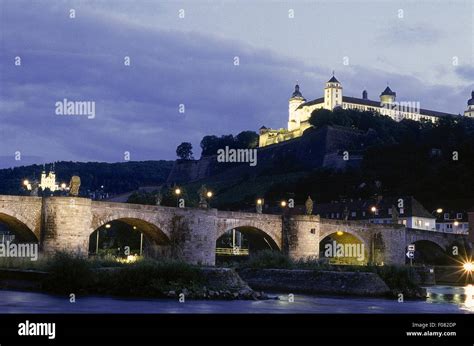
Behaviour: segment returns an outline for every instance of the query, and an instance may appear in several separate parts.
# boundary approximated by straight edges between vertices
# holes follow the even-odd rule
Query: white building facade
[[[435,122],[441,117],[456,117],[461,115],[428,110],[421,108],[419,102],[413,101],[408,101],[396,102],[396,93],[387,86],[380,95],[378,101],[370,100],[366,89],[362,93],[362,98],[344,96],[342,84],[334,76],[325,83],[324,96],[307,102],[300,90],[298,83],[289,101],[289,112],[288,129],[269,129],[263,126],[260,130],[259,146],[261,147],[274,144],[294,138],[300,137],[307,128],[311,127],[309,120],[313,111],[319,109],[333,110],[338,107],[362,111],[372,111],[387,116],[397,121],[408,119],[416,121],[424,121]],[[468,102],[468,107],[463,116],[474,117],[474,92],[473,90],[472,97]]]

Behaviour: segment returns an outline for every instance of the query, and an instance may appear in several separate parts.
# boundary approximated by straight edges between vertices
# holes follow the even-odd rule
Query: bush
[[[285,255],[278,251],[270,250],[264,250],[256,253],[250,256],[248,261],[240,263],[239,266],[241,268],[264,269],[289,269],[293,267],[293,264],[289,257]]]
[[[48,262],[46,269],[50,274],[44,283],[44,288],[49,291],[60,293],[71,293],[80,292],[87,289],[92,284],[93,275],[90,264],[86,258],[59,252],[54,255]]]
[[[418,286],[414,283],[413,278],[413,273],[411,268],[405,267],[393,266],[387,265],[382,266],[376,266],[368,267],[370,270],[378,274],[387,285],[391,289],[399,289],[403,290],[408,289],[416,289]]]
[[[146,259],[116,270],[102,270],[97,272],[97,280],[96,285],[109,294],[125,295],[144,296],[161,296],[166,291],[186,288],[193,289],[199,285],[203,284],[203,278],[199,268],[179,261],[168,261],[160,262]]]

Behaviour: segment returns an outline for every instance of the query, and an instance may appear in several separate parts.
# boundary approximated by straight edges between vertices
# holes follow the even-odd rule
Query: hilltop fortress
[[[458,117],[462,115],[424,109],[419,107],[419,102],[396,102],[396,93],[387,86],[380,95],[380,101],[369,100],[367,91],[362,91],[362,98],[343,96],[342,84],[334,76],[326,83],[323,97],[308,101],[303,97],[298,83],[289,100],[289,110],[288,129],[269,129],[263,126],[260,130],[258,154],[258,165],[251,166],[247,163],[240,163],[236,161],[231,167],[220,162],[218,155],[205,156],[198,160],[176,160],[167,180],[167,184],[191,182],[211,177],[222,180],[234,179],[244,176],[254,177],[265,172],[275,172],[281,167],[293,166],[300,171],[307,171],[317,168],[325,168],[341,170],[351,167],[358,167],[363,157],[364,148],[368,147],[374,141],[376,134],[372,131],[365,132],[355,129],[338,126],[328,126],[309,132],[303,137],[303,132],[312,126],[309,121],[312,112],[317,109],[325,109],[332,110],[338,107],[363,111],[371,111],[388,116],[397,121],[405,119],[435,122],[441,117]],[[463,115],[474,118],[474,90]],[[343,159],[343,149],[351,154],[348,160]]]
[[[380,95],[380,101],[369,100],[366,89],[362,93],[362,98],[343,96],[343,88],[341,84],[334,75],[332,78],[326,82],[324,90],[324,96],[310,101],[307,101],[303,96],[297,83],[295,89],[289,100],[289,117],[287,129],[269,129],[264,126],[260,127],[259,148],[302,136],[303,132],[311,126],[309,119],[313,110],[322,109],[332,110],[338,107],[355,110],[376,112],[380,114],[388,116],[397,121],[408,119],[416,121],[425,121],[436,122],[440,117],[451,116],[456,117],[460,115],[424,109],[419,107],[419,102],[396,102],[396,92],[392,91],[388,85]],[[473,91],[466,110],[464,116],[474,117],[474,91]]]

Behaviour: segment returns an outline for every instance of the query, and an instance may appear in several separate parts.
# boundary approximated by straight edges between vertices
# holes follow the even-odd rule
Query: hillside
[[[463,200],[464,204],[456,208],[470,208],[474,203],[474,119],[464,117],[440,119],[436,124],[404,120],[397,123],[390,118],[366,112],[338,110],[318,117],[317,112],[313,113],[312,122],[315,127],[299,138],[258,149],[258,165],[252,168],[248,164],[218,163],[215,156],[208,156],[198,161],[176,161],[167,182],[178,183],[189,190],[192,197],[201,184],[205,184],[217,192],[212,205],[225,209],[250,208],[257,197],[263,197],[272,206],[283,198],[294,197],[297,203],[303,203],[309,194],[316,202],[326,202],[343,198],[366,198],[376,195],[413,195],[428,208],[436,208],[439,201],[448,206],[450,201]],[[349,161],[342,160],[343,151],[349,151]]]
[[[216,155],[205,156],[198,160],[177,160],[175,163],[168,179],[168,183],[188,183],[201,180],[233,180],[244,176],[251,177],[275,175],[298,171],[310,171],[317,168],[345,169],[349,167],[357,167],[360,163],[361,157],[358,153],[369,144],[373,135],[369,132],[364,132],[335,125],[333,126],[324,126],[320,129],[309,132],[302,137],[266,147],[258,148],[257,159],[257,165],[253,167],[246,163],[218,163]],[[348,161],[343,159],[343,151],[347,151],[351,154]]]

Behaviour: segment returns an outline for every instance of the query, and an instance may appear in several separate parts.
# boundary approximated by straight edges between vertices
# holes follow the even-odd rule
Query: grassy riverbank
[[[62,253],[59,253],[52,257],[44,259],[35,263],[13,259],[0,261],[0,268],[23,270],[32,270],[44,272],[44,278],[41,283],[42,290],[53,293],[62,294],[102,294],[133,297],[159,297],[178,298],[182,297],[194,299],[253,299],[266,298],[263,294],[251,290],[238,276],[233,269],[213,268],[205,268],[188,264],[181,261],[141,259],[133,263],[121,263],[111,258],[101,259],[86,259]]]

